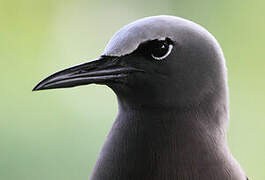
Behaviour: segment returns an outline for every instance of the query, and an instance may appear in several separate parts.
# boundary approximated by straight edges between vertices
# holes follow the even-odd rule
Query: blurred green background
[[[230,100],[231,111],[228,138],[231,150],[251,180],[265,180],[265,85],[264,81],[265,71],[264,47],[265,37],[265,25],[264,0],[229,0],[217,1],[207,0],[203,1],[171,0],[150,0],[144,1],[140,0],[128,1],[123,0],[111,1],[81,0],[0,0],[0,136],[0,180],[79,180],[88,179],[98,154],[117,112],[117,105],[114,93],[106,87],[94,85],[62,90],[56,90],[37,92],[30,92],[36,83],[51,73],[63,68],[97,58],[103,51],[106,44],[115,31],[124,25],[139,18],[152,15],[165,14],[180,16],[194,21],[204,26],[216,37],[223,49],[227,62],[229,72]]]

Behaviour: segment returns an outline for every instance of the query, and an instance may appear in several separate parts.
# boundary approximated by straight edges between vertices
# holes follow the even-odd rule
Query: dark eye
[[[173,48],[173,45],[169,39],[165,39],[167,40],[157,40],[153,41],[151,46],[150,53],[153,59],[158,60],[162,60],[166,58],[171,52]]]

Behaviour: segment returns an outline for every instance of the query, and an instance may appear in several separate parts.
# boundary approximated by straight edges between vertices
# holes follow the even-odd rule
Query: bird
[[[118,103],[118,113],[99,155],[90,178],[92,180],[246,180],[247,176],[237,161],[233,156],[228,146],[226,131],[229,119],[229,103],[226,62],[222,49],[213,35],[200,25],[184,18],[167,15],[158,15],[139,19],[123,27],[113,35],[107,44],[103,53],[95,60],[64,69],[49,76],[36,85],[33,91],[49,89],[66,88],[91,84],[107,85],[116,95]]]

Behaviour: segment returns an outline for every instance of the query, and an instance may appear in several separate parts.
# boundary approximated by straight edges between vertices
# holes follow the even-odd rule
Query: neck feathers
[[[195,176],[199,171],[203,171],[203,167],[207,171],[212,172],[212,168],[219,168],[222,174],[225,170],[223,162],[229,162],[230,154],[226,145],[225,130],[224,122],[227,122],[227,107],[223,106],[217,107],[213,105],[203,104],[199,106],[180,109],[176,108],[174,109],[132,108],[125,104],[119,103],[119,114],[107,138],[94,171],[93,179],[111,179],[110,177],[117,179],[127,179],[131,175],[135,179],[144,179],[145,175],[149,179],[163,178],[165,174],[171,177],[180,177],[187,172]],[[209,177],[213,177],[209,173]]]

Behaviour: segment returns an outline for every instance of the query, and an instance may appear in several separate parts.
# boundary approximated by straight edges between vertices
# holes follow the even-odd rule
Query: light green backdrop
[[[79,0],[0,0],[0,180],[79,180],[88,179],[99,151],[109,130],[117,112],[117,105],[114,93],[106,87],[95,85],[62,90],[56,90],[37,92],[30,91],[37,82],[51,73],[63,68],[95,58],[100,55],[112,34],[122,26],[139,18],[152,15],[165,14],[180,16],[194,21],[206,27],[219,41],[224,51],[228,66],[231,103],[231,119],[228,134],[229,144],[234,155],[244,169],[251,180],[265,180],[265,81],[265,48],[265,15],[264,11],[265,1],[261,0],[228,0],[218,1],[206,0],[202,1],[172,0],[152,0],[144,1],[140,0],[128,1],[121,0],[113,1]]]

